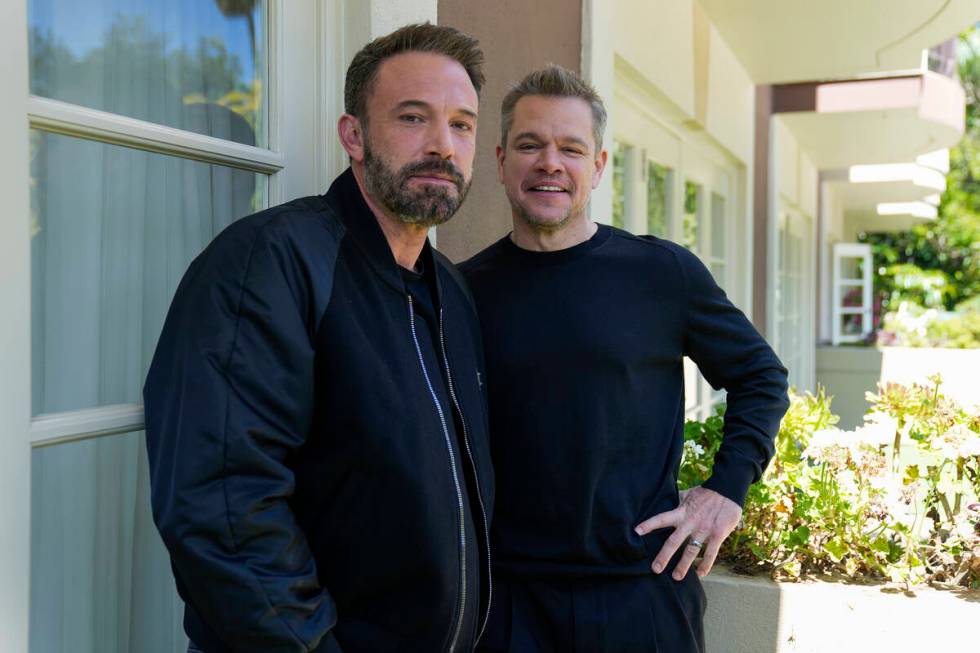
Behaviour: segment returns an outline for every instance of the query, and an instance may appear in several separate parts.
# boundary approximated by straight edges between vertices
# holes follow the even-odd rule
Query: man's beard
[[[403,223],[431,227],[445,223],[455,214],[467,195],[472,180],[467,180],[452,162],[442,159],[422,160],[407,164],[397,171],[393,170],[365,143],[365,184],[370,195]],[[412,176],[427,174],[450,177],[456,188],[456,193],[444,186],[426,184],[414,191],[407,185]]]

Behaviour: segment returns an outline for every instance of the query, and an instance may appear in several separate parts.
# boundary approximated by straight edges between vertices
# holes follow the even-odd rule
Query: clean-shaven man
[[[337,129],[351,164],[323,196],[299,199],[242,219],[225,230],[191,265],[176,292],[144,391],[154,517],[170,554],[178,589],[186,603],[185,624],[193,652],[471,652],[485,623],[490,595],[487,529],[492,500],[492,475],[486,438],[480,335],[472,302],[455,268],[426,242],[426,230],[451,218],[463,200],[471,181],[483,56],[475,40],[448,27],[411,25],[367,44],[354,58],[345,77],[345,110]]]
[[[581,651],[694,653],[704,650],[702,618],[706,603],[699,578],[709,572],[722,541],[737,525],[748,486],[758,478],[773,453],[773,439],[787,405],[785,369],[761,336],[730,301],[695,255],[670,241],[640,236],[589,221],[585,209],[608,161],[601,140],[607,114],[598,95],[573,72],[554,66],[528,74],[502,101],[502,138],[497,150],[499,176],[512,208],[513,232],[460,266],[476,298],[486,346],[492,456],[496,473],[497,500],[493,531],[495,597],[488,628],[479,651],[532,653]],[[708,482],[680,496],[675,484],[683,446],[684,403],[683,356],[692,357],[712,386],[728,390],[723,442]],[[704,552],[696,573],[688,573],[693,560]]]

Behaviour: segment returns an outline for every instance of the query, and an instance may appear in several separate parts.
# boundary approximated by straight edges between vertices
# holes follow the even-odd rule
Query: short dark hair
[[[484,85],[485,77],[482,68],[485,59],[478,40],[451,27],[426,23],[404,26],[387,35],[376,38],[357,52],[347,70],[344,91],[345,112],[365,122],[367,101],[379,68],[385,59],[407,52],[423,52],[441,54],[458,62],[466,71],[478,95]]]
[[[601,150],[607,115],[603,101],[596,91],[576,73],[556,64],[551,64],[543,68],[529,73],[507,93],[502,102],[501,111],[501,146],[505,148],[508,134],[513,122],[513,115],[516,105],[521,98],[528,96],[563,97],[579,98],[587,102],[592,112],[593,134],[597,153]]]

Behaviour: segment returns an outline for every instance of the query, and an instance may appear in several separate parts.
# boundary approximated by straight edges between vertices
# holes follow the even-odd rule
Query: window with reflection
[[[35,449],[32,453],[30,651],[37,653],[185,653],[188,641],[181,627],[183,605],[175,589],[168,554],[152,522],[145,446],[142,431]]]
[[[670,192],[673,172],[670,168],[651,161],[647,167],[647,234],[665,238],[669,236],[670,196]]]
[[[39,131],[32,131],[32,359],[33,415],[141,401],[142,381],[173,293],[189,263],[225,225],[264,206],[268,177],[250,172]]]
[[[611,220],[613,226],[621,229],[625,229],[625,194],[626,190],[625,171],[625,153],[626,147],[620,141],[614,141],[613,150],[612,182],[613,186],[613,206]]]
[[[689,181],[685,181],[681,238],[681,245],[697,252],[698,246],[698,238],[701,219],[701,202],[702,188],[699,184]]]
[[[726,258],[725,254],[726,242],[726,201],[724,195],[712,192],[711,197],[711,209],[709,234],[710,242],[707,247],[706,254],[710,269],[717,283],[723,286],[725,285],[725,276]]]
[[[35,95],[259,147],[268,147],[266,0],[46,0],[29,0],[30,89]]]

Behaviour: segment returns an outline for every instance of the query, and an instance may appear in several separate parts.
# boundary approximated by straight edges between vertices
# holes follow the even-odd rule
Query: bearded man
[[[448,27],[411,25],[366,45],[352,60],[345,82],[345,112],[337,130],[351,164],[323,196],[302,198],[241,219],[220,234],[191,265],[176,292],[144,389],[154,519],[169,551],[179,592],[186,603],[185,626],[193,651],[347,651],[472,651],[486,620],[490,590],[487,529],[493,494],[482,383],[480,332],[473,306],[455,268],[426,241],[427,229],[450,219],[463,201],[471,181],[483,56],[475,40]]]

